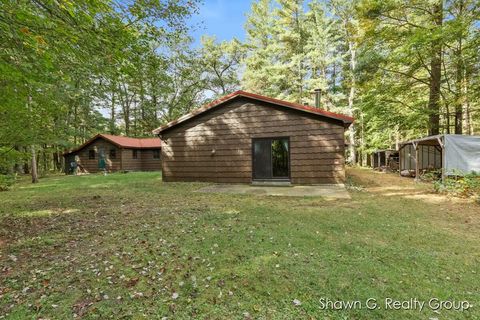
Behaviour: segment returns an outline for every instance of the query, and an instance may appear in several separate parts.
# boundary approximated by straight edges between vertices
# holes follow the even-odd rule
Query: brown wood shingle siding
[[[141,150],[141,156],[140,154],[142,161],[142,170],[145,171],[152,171],[161,170],[162,168],[161,161],[160,157],[159,159],[155,159],[154,157],[154,153],[153,149],[144,149],[146,150]],[[161,158],[161,154],[160,152],[160,156]]]
[[[123,149],[122,154],[123,170],[142,171],[154,171],[161,170],[161,159],[154,159],[153,154],[153,149],[137,149],[137,157],[135,160],[133,157],[133,149]]]
[[[102,139],[98,139],[86,147],[80,150],[74,154],[79,157],[81,166],[88,172],[98,172],[99,170],[98,164],[99,158],[99,153],[102,148],[104,150],[107,162],[107,166],[110,170],[115,171],[121,169],[120,151],[121,151],[118,147],[111,143]],[[116,155],[115,159],[110,159],[110,150],[112,149],[116,150]],[[89,159],[89,151],[94,149],[95,153],[95,159]]]
[[[137,150],[137,159],[133,159],[133,149],[122,149],[122,169],[125,170],[138,171],[142,170],[141,150]]]
[[[99,138],[87,146],[73,153],[73,155],[78,157],[82,166],[86,171],[91,173],[98,172],[99,151],[102,147],[104,149],[107,161],[107,170],[112,171],[126,170],[137,171],[157,171],[161,170],[161,159],[154,159],[153,155],[154,149],[143,149],[121,148],[101,138]],[[110,149],[116,149],[116,155],[115,159],[110,159]],[[89,150],[95,150],[95,159],[89,159]],[[133,159],[133,150],[137,150],[137,159]]]
[[[273,137],[290,137],[291,182],[297,184],[328,183],[344,182],[344,127],[340,121],[320,117],[259,102],[253,103],[249,100],[241,99],[232,102],[220,108],[212,110],[162,133],[162,158],[163,180],[168,181],[198,181],[248,183],[252,182],[252,138]]]

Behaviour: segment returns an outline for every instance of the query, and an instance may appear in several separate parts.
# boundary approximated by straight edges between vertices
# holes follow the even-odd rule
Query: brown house
[[[249,183],[279,181],[296,184],[308,184],[339,183],[344,181],[344,131],[353,122],[353,118],[311,107],[279,100],[242,91],[237,91],[159,128],[153,131],[162,139],[162,176],[164,181],[204,181],[226,183]]]
[[[137,171],[150,171],[161,170],[161,141],[157,138],[134,138],[104,134],[98,134],[74,150],[64,153],[65,163],[65,173],[72,173],[76,165],[79,171],[89,173],[103,171],[103,167],[108,171],[128,170]]]

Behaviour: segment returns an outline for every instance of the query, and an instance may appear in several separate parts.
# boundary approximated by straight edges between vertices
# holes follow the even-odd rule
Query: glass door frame
[[[267,137],[251,138],[251,149],[252,155],[251,159],[252,167],[252,181],[291,181],[291,151],[290,136],[276,136],[274,137]],[[255,142],[261,140],[270,140],[270,153],[272,153],[271,148],[271,144],[273,140],[287,140],[288,150],[288,176],[282,177],[273,177],[273,159],[272,154],[270,158],[271,164],[271,177],[267,178],[256,178],[255,175]]]

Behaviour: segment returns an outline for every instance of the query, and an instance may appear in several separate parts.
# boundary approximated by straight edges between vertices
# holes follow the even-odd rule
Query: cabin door
[[[105,150],[102,146],[99,150],[98,165],[98,166],[100,170],[105,170],[106,168],[106,159]]]
[[[253,179],[256,180],[289,180],[290,176],[290,151],[289,138],[283,137],[281,138],[260,138],[252,140],[253,152],[252,151]]]

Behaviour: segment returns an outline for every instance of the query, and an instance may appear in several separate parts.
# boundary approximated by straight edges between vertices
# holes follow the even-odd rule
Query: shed
[[[473,172],[480,173],[480,136],[472,136],[449,134],[440,135],[430,136],[401,143],[399,152],[400,160],[400,173],[407,172],[411,175],[417,177],[423,172],[432,171],[440,171],[443,179],[446,176],[467,174]]]
[[[162,176],[164,181],[203,181],[225,183],[266,183],[277,182],[299,184],[339,183],[344,181],[345,146],[344,137],[345,129],[353,122],[353,118],[317,108],[271,98],[243,91],[237,91],[161,127],[153,131],[162,139]]]
[[[376,150],[372,152],[371,157],[371,165],[373,169],[385,169],[387,168],[394,171],[398,170],[398,163],[399,151],[392,149],[385,149],[383,150]]]
[[[105,134],[97,134],[86,142],[74,149],[66,152],[63,154],[65,161],[65,173],[72,173],[75,166],[77,167],[79,172],[90,173],[102,171],[104,166],[106,171],[118,171],[122,170],[141,171],[152,171],[161,170],[161,141],[157,137],[153,138],[135,138]]]

